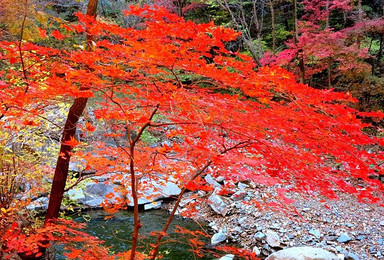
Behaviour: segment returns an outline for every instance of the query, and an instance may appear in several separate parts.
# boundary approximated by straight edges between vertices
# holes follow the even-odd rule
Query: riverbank
[[[338,194],[340,199],[325,202],[319,197],[308,200],[294,193],[289,199],[296,200],[291,206],[274,211],[255,204],[254,199],[264,198],[271,203],[277,194],[276,188],[259,185],[252,183],[238,183],[229,194],[224,196],[216,194],[221,189],[215,182],[217,192],[209,193],[189,193],[185,195],[181,203],[182,207],[177,212],[183,216],[207,221],[217,235],[212,237],[211,242],[215,244],[224,244],[228,242],[239,243],[242,247],[255,252],[262,260],[272,253],[288,247],[301,246],[319,247],[336,254],[341,259],[365,260],[378,259],[384,259],[384,208],[374,204],[358,203],[352,195],[344,194]],[[162,206],[168,210],[172,208],[173,202]]]

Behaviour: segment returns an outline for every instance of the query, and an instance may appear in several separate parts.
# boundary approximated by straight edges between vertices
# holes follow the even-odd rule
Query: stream
[[[128,211],[121,211],[115,214],[113,218],[106,220],[104,218],[109,215],[103,210],[92,210],[73,217],[74,220],[78,222],[87,223],[87,227],[83,230],[91,235],[98,237],[101,240],[105,241],[104,245],[108,247],[112,245],[111,252],[119,252],[128,251],[130,248],[131,235],[133,231],[133,213]],[[175,217],[168,231],[169,236],[162,240],[171,241],[160,247],[160,253],[165,256],[161,259],[172,260],[185,260],[198,259],[207,260],[216,258],[204,251],[204,257],[198,257],[189,251],[191,247],[187,239],[185,234],[175,233],[175,225],[190,230],[202,230],[205,224],[196,222],[192,220]],[[143,225],[140,230],[140,236],[143,236],[140,240],[139,251],[148,253],[151,249],[150,244],[154,242],[154,237],[150,237],[150,232],[160,230],[164,225],[168,217],[168,213],[163,210],[153,210],[140,212],[141,221]],[[62,250],[58,249],[57,260],[63,260],[67,259],[62,254]],[[209,246],[209,238],[199,238],[207,244]]]

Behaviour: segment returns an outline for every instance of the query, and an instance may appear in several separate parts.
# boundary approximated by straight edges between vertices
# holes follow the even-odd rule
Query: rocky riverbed
[[[210,193],[199,192],[186,194],[181,203],[182,207],[178,210],[178,214],[198,219],[208,220],[214,232],[211,240],[211,244],[222,244],[228,242],[236,242],[244,248],[251,250],[263,259],[272,253],[285,248],[300,246],[308,246],[322,248],[337,255],[339,259],[367,260],[372,259],[384,259],[384,208],[378,205],[358,203],[352,195],[344,194],[339,194],[339,200],[325,201],[320,197],[307,200],[296,194],[289,197],[295,201],[287,211],[281,209],[277,211],[263,210],[263,205],[257,206],[253,200],[262,198],[263,196],[272,197],[277,194],[276,187],[259,186],[253,183],[237,183],[230,193],[224,196],[220,195],[221,183],[208,177],[209,181],[216,187],[215,191]],[[165,205],[166,209],[172,209],[172,203]],[[196,210],[190,210],[192,205]],[[186,214],[191,211],[195,213]]]
[[[279,186],[265,186],[250,182],[229,183],[219,178],[215,179],[209,175],[204,178],[215,190],[208,192],[201,191],[185,193],[177,213],[185,217],[208,221],[212,231],[211,245],[224,245],[228,242],[234,242],[245,248],[254,252],[262,259],[275,252],[287,248],[302,246],[307,246],[324,249],[335,254],[340,259],[366,260],[373,259],[384,259],[384,208],[376,204],[370,204],[358,203],[352,195],[346,194],[339,194],[339,200],[327,201],[320,197],[305,199],[297,194],[291,194],[285,198],[286,205],[276,206],[277,197],[285,197],[279,191]],[[105,177],[98,177],[96,182],[91,181],[83,184],[81,188],[70,190],[67,196],[78,203],[87,208],[100,208],[101,204],[110,192],[114,194],[113,198],[109,198],[111,204],[117,198],[123,196],[118,191],[122,185],[118,183],[109,183]],[[178,195],[181,190],[175,183],[169,181],[162,183],[148,180],[149,186],[142,196],[139,202],[144,210],[160,208],[161,204],[167,211],[173,208],[174,201],[163,203],[164,198],[167,202]],[[33,201],[28,208],[32,210],[46,210],[48,200],[45,196]],[[125,196],[129,200],[129,191]],[[296,202],[288,204],[292,199]]]

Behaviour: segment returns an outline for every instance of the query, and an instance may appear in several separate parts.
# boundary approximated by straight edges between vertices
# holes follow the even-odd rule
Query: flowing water
[[[106,247],[112,246],[111,251],[116,252],[128,251],[130,248],[131,235],[133,231],[133,216],[132,212],[125,211],[121,211],[114,215],[114,218],[106,220],[104,219],[107,213],[101,210],[95,210],[86,212],[74,217],[75,221],[87,223],[86,232],[97,237],[105,242]],[[205,226],[191,220],[175,217],[168,231],[169,236],[164,238],[168,243],[160,247],[160,251],[165,257],[161,259],[172,260],[182,260],[203,259],[203,260],[216,259],[211,255],[204,252],[205,257],[198,257],[189,251],[191,247],[186,238],[186,235],[174,232],[177,226],[190,230],[201,230]],[[161,230],[165,223],[168,217],[168,212],[161,210],[153,210],[139,213],[143,225],[140,231],[140,246],[139,251],[150,252],[150,243],[154,242],[154,238],[150,236],[150,232]],[[62,255],[58,255],[57,259],[62,260],[66,259]],[[205,238],[206,245],[209,245],[209,238]]]

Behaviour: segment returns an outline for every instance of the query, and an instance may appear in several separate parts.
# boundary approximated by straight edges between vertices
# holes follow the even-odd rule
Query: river
[[[133,213],[129,211],[121,211],[115,214],[113,218],[106,220],[104,218],[109,215],[104,211],[100,210],[94,210],[92,211],[84,212],[78,215],[74,216],[74,220],[78,222],[86,222],[87,226],[84,231],[95,236],[104,241],[107,247],[112,246],[111,252],[119,252],[128,251],[130,248],[131,235],[133,231]],[[205,260],[216,259],[210,254],[205,252],[203,257],[198,257],[189,251],[191,247],[185,234],[175,233],[175,225],[190,230],[203,230],[205,223],[197,223],[192,220],[175,217],[169,229],[169,236],[163,239],[171,242],[161,246],[160,251],[164,256],[164,260],[185,260],[198,259]],[[168,213],[164,210],[140,211],[140,217],[143,225],[140,231],[140,252],[150,252],[150,243],[154,242],[154,238],[150,236],[150,232],[158,230],[162,228],[168,217]],[[62,260],[67,259],[62,255],[62,251],[58,249],[57,259]],[[206,245],[209,245],[209,238],[205,238]]]

